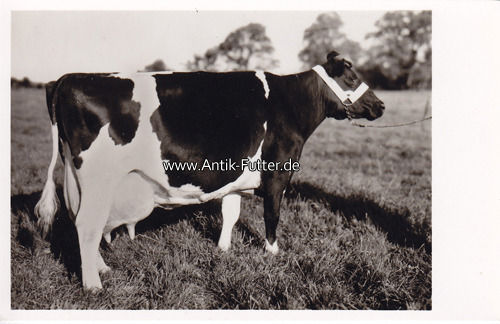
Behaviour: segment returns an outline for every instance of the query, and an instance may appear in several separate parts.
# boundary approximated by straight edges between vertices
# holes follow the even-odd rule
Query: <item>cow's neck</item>
[[[293,119],[295,126],[305,140],[310,136],[326,117],[326,104],[328,101],[324,88],[324,84],[314,71],[307,71],[305,72],[293,75],[283,76],[283,81],[282,85],[286,87],[287,96],[285,100],[284,107]]]

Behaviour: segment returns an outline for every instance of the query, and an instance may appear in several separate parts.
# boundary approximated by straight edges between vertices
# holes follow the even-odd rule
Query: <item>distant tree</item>
[[[194,56],[194,61],[189,61],[186,65],[187,69],[193,71],[200,71],[198,70],[207,71],[217,71],[216,62],[219,57],[219,47],[214,47],[207,50],[203,56],[196,54]]]
[[[169,70],[163,61],[164,60],[158,59],[149,65],[145,66],[145,68],[140,72],[148,72],[163,71],[167,71]]]
[[[359,57],[361,50],[359,43],[349,40],[344,33],[339,30],[343,23],[339,15],[335,12],[324,13],[319,15],[314,23],[304,31],[303,41],[305,46],[298,55],[303,64],[306,69],[310,68],[318,64],[324,63],[328,53],[334,50],[356,62]]]
[[[28,88],[32,87],[32,83],[30,79],[28,77],[24,77],[20,83],[21,86],[24,87]]]
[[[24,88],[35,88],[40,89],[44,87],[44,84],[42,83],[33,82],[27,77],[25,77],[21,80],[19,80],[13,77],[11,77],[11,88],[15,89]]]
[[[277,60],[273,59],[272,54],[274,51],[271,41],[265,32],[265,27],[260,24],[255,23],[251,23],[230,33],[222,43],[215,47],[208,49],[203,56],[195,55],[193,61],[189,61],[186,65],[188,69],[194,71],[198,70],[215,71],[239,71],[253,69],[268,69],[277,66]]]
[[[377,83],[381,87],[398,89],[411,88],[430,88],[432,81],[432,48],[431,44],[432,28],[432,17],[430,11],[415,12],[411,11],[396,11],[386,13],[376,24],[378,31],[368,34],[367,37],[372,39],[376,42],[368,52],[369,58],[361,69],[362,75],[367,75],[371,83]]]

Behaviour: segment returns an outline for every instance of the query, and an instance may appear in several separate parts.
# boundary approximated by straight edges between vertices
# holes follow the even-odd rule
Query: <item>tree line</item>
[[[341,30],[343,22],[339,14],[335,12],[322,13],[304,32],[303,37],[304,48],[298,53],[298,57],[306,70],[325,61],[326,56],[330,51],[335,50],[352,61],[358,72],[372,87],[386,89],[430,89],[432,84],[432,48],[431,44],[432,26],[431,11],[394,11],[387,13],[376,22],[377,31],[366,35],[366,39],[371,40],[371,47],[365,52],[358,42],[352,41]],[[270,39],[266,34],[264,25],[251,23],[234,30],[220,44],[208,49],[203,55],[195,54],[192,60],[186,62],[186,69],[192,71],[238,71],[258,69],[272,69],[278,65],[278,61],[273,56],[274,48]],[[156,71],[169,70],[162,60],[157,60],[143,69],[143,71]]]
[[[26,77],[22,78],[24,79],[18,79],[14,77],[11,77],[11,88],[15,89],[24,88],[35,88],[40,89],[44,88],[45,83],[35,82]]]

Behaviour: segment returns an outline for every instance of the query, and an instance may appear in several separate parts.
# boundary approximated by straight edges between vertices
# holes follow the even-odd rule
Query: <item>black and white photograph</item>
[[[445,212],[442,203],[460,205],[460,194],[452,201],[442,198],[443,168],[442,140],[447,138],[436,125],[432,115],[447,116],[454,108],[443,107],[442,74],[434,75],[442,53],[435,38],[436,10],[433,6],[337,7],[333,3],[310,8],[248,9],[194,7],[133,10],[124,8],[92,10],[10,8],[10,47],[9,132],[5,161],[10,158],[10,209],[5,276],[9,315],[5,319],[36,319],[31,311],[43,310],[49,320],[55,310],[171,311],[268,310],[304,311],[296,319],[335,320],[336,311],[392,311],[372,313],[399,316],[417,313],[423,320],[450,308],[443,307],[443,258],[448,236],[439,233],[454,230],[453,215]],[[484,316],[491,316],[494,298],[486,296]],[[459,240],[468,233],[455,233],[452,240]],[[499,251],[494,243],[484,250]],[[438,23],[439,36],[442,40],[443,25]],[[235,318],[249,319],[238,311]],[[268,320],[283,318],[275,313]],[[491,279],[490,267],[483,271]],[[444,266],[453,269],[451,260]]]

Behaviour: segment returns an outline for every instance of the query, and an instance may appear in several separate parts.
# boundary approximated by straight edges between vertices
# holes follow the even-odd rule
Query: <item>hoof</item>
[[[84,282],[83,285],[84,290],[93,294],[94,294],[98,293],[102,291],[102,285],[100,281],[99,279],[99,281],[92,284],[87,282],[88,283]]]
[[[218,248],[223,251],[225,252],[229,251],[230,247],[230,242],[229,244],[225,243],[223,243],[219,242],[218,244]]]
[[[267,252],[269,252],[273,254],[277,254],[279,252],[279,248],[277,243],[277,239],[271,246],[266,238],[266,244],[265,248]]]
[[[85,287],[84,290],[90,293],[95,295],[96,294],[100,293],[102,291],[102,287]]]

